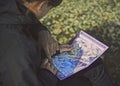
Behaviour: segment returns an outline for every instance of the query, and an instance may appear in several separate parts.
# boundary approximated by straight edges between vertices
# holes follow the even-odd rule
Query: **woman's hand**
[[[50,33],[48,31],[42,30],[44,31],[40,31],[38,35],[38,42],[39,48],[41,48],[45,53],[47,57],[47,58],[51,59],[51,55],[52,57],[56,52],[57,51],[59,46],[58,43],[59,42],[57,42],[52,38]]]
[[[74,48],[70,45],[66,44],[61,44],[63,45],[59,45],[59,52],[61,53],[67,51],[65,52],[70,51]]]
[[[44,31],[40,31],[38,35],[39,37],[38,38],[38,42],[39,48],[43,50],[44,51],[46,56],[47,56],[48,59],[52,59],[51,58],[55,53],[56,55],[57,50],[58,51],[61,53],[66,51],[70,51],[74,48],[72,46],[65,44],[63,44],[59,45],[57,41],[56,41],[52,38],[50,33],[48,31],[42,30]]]
[[[41,68],[46,69],[53,73],[55,75],[57,72],[57,70],[54,66],[52,62],[51,60],[50,62],[50,60],[46,58],[42,63],[40,67]]]

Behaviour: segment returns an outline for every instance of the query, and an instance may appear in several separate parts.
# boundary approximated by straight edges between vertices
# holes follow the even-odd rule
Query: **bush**
[[[107,24],[117,25],[120,26],[120,10],[119,12],[120,5],[119,1],[107,0],[64,0],[64,1],[61,5],[54,9],[46,16],[41,20],[43,24],[49,28],[53,36],[58,42],[63,43],[68,43],[75,35],[77,33],[81,30],[92,30],[97,27],[97,29],[100,29],[102,25]],[[105,29],[108,27],[104,28]],[[110,27],[109,28],[110,30]],[[110,34],[111,36],[111,33]]]

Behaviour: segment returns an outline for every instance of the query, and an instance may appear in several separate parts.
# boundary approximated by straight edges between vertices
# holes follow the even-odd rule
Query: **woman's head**
[[[50,9],[59,5],[62,1],[63,0],[18,0],[20,3],[24,5],[35,14],[38,19],[39,19],[46,15]]]

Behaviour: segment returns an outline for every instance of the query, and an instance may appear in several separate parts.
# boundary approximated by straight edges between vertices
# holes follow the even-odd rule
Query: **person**
[[[51,63],[51,57],[58,51],[62,52],[71,50],[72,49],[68,46],[67,45],[65,49],[59,49],[61,48],[59,44],[51,37],[50,33],[45,26],[40,23],[39,20],[41,18],[46,14],[48,13],[48,11],[54,7],[58,6],[62,1],[63,0],[1,0],[0,3],[0,69],[0,86],[67,86],[71,86],[75,85],[76,86],[80,86],[84,83],[84,86],[88,86],[92,85],[90,83],[85,80],[87,80],[91,82],[93,86],[112,86],[112,85],[108,77],[104,71],[104,65],[99,62],[101,64],[93,66],[85,71],[80,72],[73,76],[69,78],[62,81],[58,80],[55,75],[56,71],[54,67]],[[80,76],[83,75],[87,78],[81,78],[84,76]]]
[[[56,51],[59,47],[58,43],[53,40],[50,35],[50,32],[39,22],[38,18],[40,18],[45,14],[46,14],[48,10],[60,4],[62,0],[42,0],[28,1],[24,3],[24,1],[20,0],[19,1],[15,0],[1,0],[0,3],[0,86],[56,86],[57,79],[54,74],[55,70],[55,69],[51,64],[47,58],[51,59],[50,58]],[[42,64],[41,58],[42,60],[41,54],[41,50],[42,50],[46,53],[46,57],[47,57],[43,63]],[[31,12],[35,9],[37,9],[33,12]],[[24,4],[21,3],[23,2]]]

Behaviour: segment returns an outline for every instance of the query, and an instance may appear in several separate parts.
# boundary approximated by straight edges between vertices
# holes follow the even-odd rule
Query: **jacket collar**
[[[23,6],[16,2],[18,1],[14,0],[1,0],[0,3],[0,24],[31,24],[38,23],[38,21],[34,14],[30,12],[27,13],[27,9],[28,10],[25,6]]]

